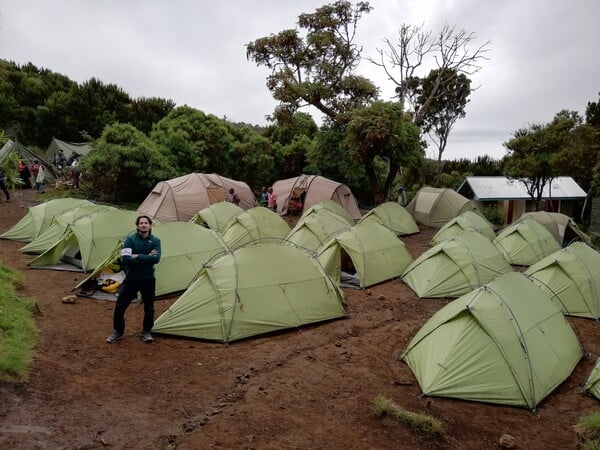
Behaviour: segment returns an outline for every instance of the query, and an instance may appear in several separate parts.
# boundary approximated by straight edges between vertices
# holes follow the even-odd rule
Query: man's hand
[[[158,254],[157,250],[155,249],[153,249],[149,254],[152,256],[154,256]]]

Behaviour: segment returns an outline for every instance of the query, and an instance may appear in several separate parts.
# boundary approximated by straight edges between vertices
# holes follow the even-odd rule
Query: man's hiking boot
[[[116,331],[113,331],[113,332],[106,340],[107,343],[114,343],[118,341],[124,337],[124,333],[120,333]]]
[[[151,332],[147,331],[143,331],[142,334],[142,341],[146,343],[150,343],[154,340],[152,335]]]

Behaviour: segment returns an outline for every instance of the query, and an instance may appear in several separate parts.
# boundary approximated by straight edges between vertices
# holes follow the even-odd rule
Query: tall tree
[[[585,116],[586,116],[586,123],[595,127],[600,128],[600,99],[596,102],[588,102],[587,104]]]
[[[297,29],[283,30],[277,34],[257,39],[247,45],[247,57],[258,65],[267,67],[271,72],[267,79],[267,85],[274,98],[280,102],[280,108],[294,112],[299,108],[310,105],[314,107],[331,119],[335,119],[338,114],[366,104],[377,97],[377,89],[370,80],[355,74],[355,70],[360,60],[362,48],[358,47],[354,42],[358,22],[363,14],[369,13],[371,8],[368,2],[358,2],[354,7],[349,1],[339,1],[318,8],[313,14],[300,14],[297,26],[307,34],[303,38]]]

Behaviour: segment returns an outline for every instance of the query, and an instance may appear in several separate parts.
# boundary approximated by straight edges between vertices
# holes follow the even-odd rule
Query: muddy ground
[[[17,251],[24,244],[0,239],[0,261],[23,274],[26,282],[20,294],[37,298],[39,338],[27,383],[20,385],[0,384],[0,448],[13,449],[207,449],[330,449],[447,448],[470,449],[500,448],[500,437],[510,433],[519,449],[577,448],[578,442],[573,426],[582,414],[599,409],[598,401],[578,391],[600,353],[600,330],[598,322],[570,317],[586,353],[570,377],[541,403],[536,411],[448,399],[423,397],[410,369],[397,357],[417,330],[445,301],[420,299],[398,279],[363,290],[345,290],[348,318],[236,342],[229,345],[157,335],[154,344],[143,344],[137,335],[143,313],[141,305],[132,305],[128,312],[126,338],[113,346],[104,342],[111,329],[113,303],[79,297],[72,305],[60,301],[84,276],[78,273],[27,269],[27,262],[33,258]],[[409,410],[429,413],[444,422],[445,437],[435,440],[417,436],[408,426],[374,414],[372,401],[380,393]],[[12,203],[0,202],[0,232],[6,231],[27,213],[27,207],[36,203],[34,192],[14,193]],[[423,229],[421,233],[403,239],[414,258],[424,251],[435,230]],[[174,301],[174,297],[156,302],[157,316]]]

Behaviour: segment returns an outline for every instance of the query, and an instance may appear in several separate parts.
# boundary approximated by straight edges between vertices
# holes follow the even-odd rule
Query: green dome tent
[[[161,239],[161,260],[155,267],[156,288],[155,295],[160,296],[185,290],[193,280],[195,276],[204,264],[215,255],[227,251],[226,246],[217,232],[190,222],[170,222],[162,224],[154,224],[152,233]],[[124,278],[124,273],[114,278],[110,272],[117,266],[123,242],[119,242],[109,257],[96,267],[92,273],[76,287],[80,295],[103,299],[116,300],[116,294],[104,292],[97,282],[109,279],[118,281]]]
[[[276,213],[264,207],[259,206],[250,209],[232,219],[222,233],[223,239],[230,249],[234,249],[245,246],[247,244],[256,241],[272,240],[279,241],[283,240],[290,230],[289,225]]]
[[[85,204],[91,204],[91,202],[82,199],[68,198],[57,198],[45,202],[35,206],[29,207],[28,212],[20,221],[7,231],[0,236],[0,238],[18,241],[29,242],[34,239],[47,229],[50,225],[54,216],[59,214],[73,207]]]
[[[343,306],[343,294],[327,275],[317,261],[306,252],[291,246],[272,243],[262,243],[241,248],[214,258],[200,270],[197,277],[189,287],[155,322],[152,332],[224,342],[228,342],[275,331],[338,318],[345,317]]]
[[[224,201],[215,203],[199,211],[190,221],[197,224],[205,226],[217,232],[222,232],[227,226],[231,220],[244,212],[244,210],[240,207],[230,202]]]
[[[569,246],[550,255],[530,267],[525,273],[536,284],[568,315],[586,317],[596,319],[600,319],[600,253],[583,242],[574,242]]]
[[[407,235],[417,233],[420,231],[412,216],[399,203],[393,202],[387,202],[377,206],[368,212],[362,217],[361,222],[366,221],[373,220],[389,228],[398,235]]]
[[[300,220],[308,217],[312,214],[317,213],[324,209],[336,214],[341,217],[350,225],[354,225],[355,221],[349,212],[342,206],[334,201],[330,199],[322,199],[304,211],[302,215]]]
[[[28,265],[33,268],[41,268],[87,272],[92,270],[109,257],[118,241],[130,232],[135,231],[135,223],[138,213],[134,211],[115,209],[97,211],[80,217],[76,220],[69,224],[62,237],[58,242],[46,251],[32,260]]]
[[[473,230],[479,232],[491,241],[496,237],[496,235],[492,226],[486,218],[472,211],[466,211],[448,222],[435,234],[430,242],[430,245],[434,246],[460,232]]]
[[[435,188],[426,186],[420,189],[412,200],[406,207],[406,211],[409,212],[417,223],[436,228],[440,228],[446,223],[455,217],[468,210],[474,211],[478,211],[477,204],[472,200],[470,200],[453,190],[448,188]]]
[[[28,254],[41,254],[50,248],[60,240],[69,223],[84,215],[102,210],[115,209],[114,207],[105,205],[100,205],[92,203],[84,203],[56,214],[53,218],[49,227],[42,233],[25,246],[20,249],[20,252]]]
[[[421,298],[447,298],[458,297],[490,282],[496,277],[512,270],[510,265],[494,245],[481,233],[474,231],[463,231],[443,241],[439,244],[425,252],[410,265],[402,275],[402,280]]]
[[[310,214],[301,217],[294,228],[290,231],[286,237],[286,241],[302,248],[316,252],[320,247],[336,235],[352,226],[347,219],[324,208],[320,208],[312,211]]]
[[[599,400],[600,400],[600,358],[598,358],[592,370],[586,379],[583,386],[583,391]]]
[[[493,243],[503,254],[508,261],[514,265],[518,265],[529,266],[537,262],[561,248],[557,241],[547,229],[531,218],[527,218],[506,228],[494,239]]]
[[[537,222],[548,230],[556,239],[561,245],[568,245],[571,241],[580,240],[586,242],[591,242],[591,238],[581,231],[575,223],[572,218],[564,214],[542,211],[532,212],[523,214],[517,222],[524,220],[529,217],[533,218]]]
[[[497,278],[489,284],[455,300],[437,312],[417,333],[401,356],[412,370],[422,390],[425,395],[455,398],[466,400],[525,407],[533,409],[555,388],[569,376],[583,354],[576,336],[560,310],[547,298],[543,292],[522,274],[511,272]]]
[[[368,221],[362,223],[358,223],[345,231],[337,235],[321,247],[318,254],[318,258],[328,274],[338,283],[342,280],[342,271],[347,274],[351,269],[355,274],[354,280],[349,280],[350,284],[357,285],[361,288],[367,287],[400,276],[404,270],[411,262],[412,258],[404,243],[388,228],[374,221]]]

